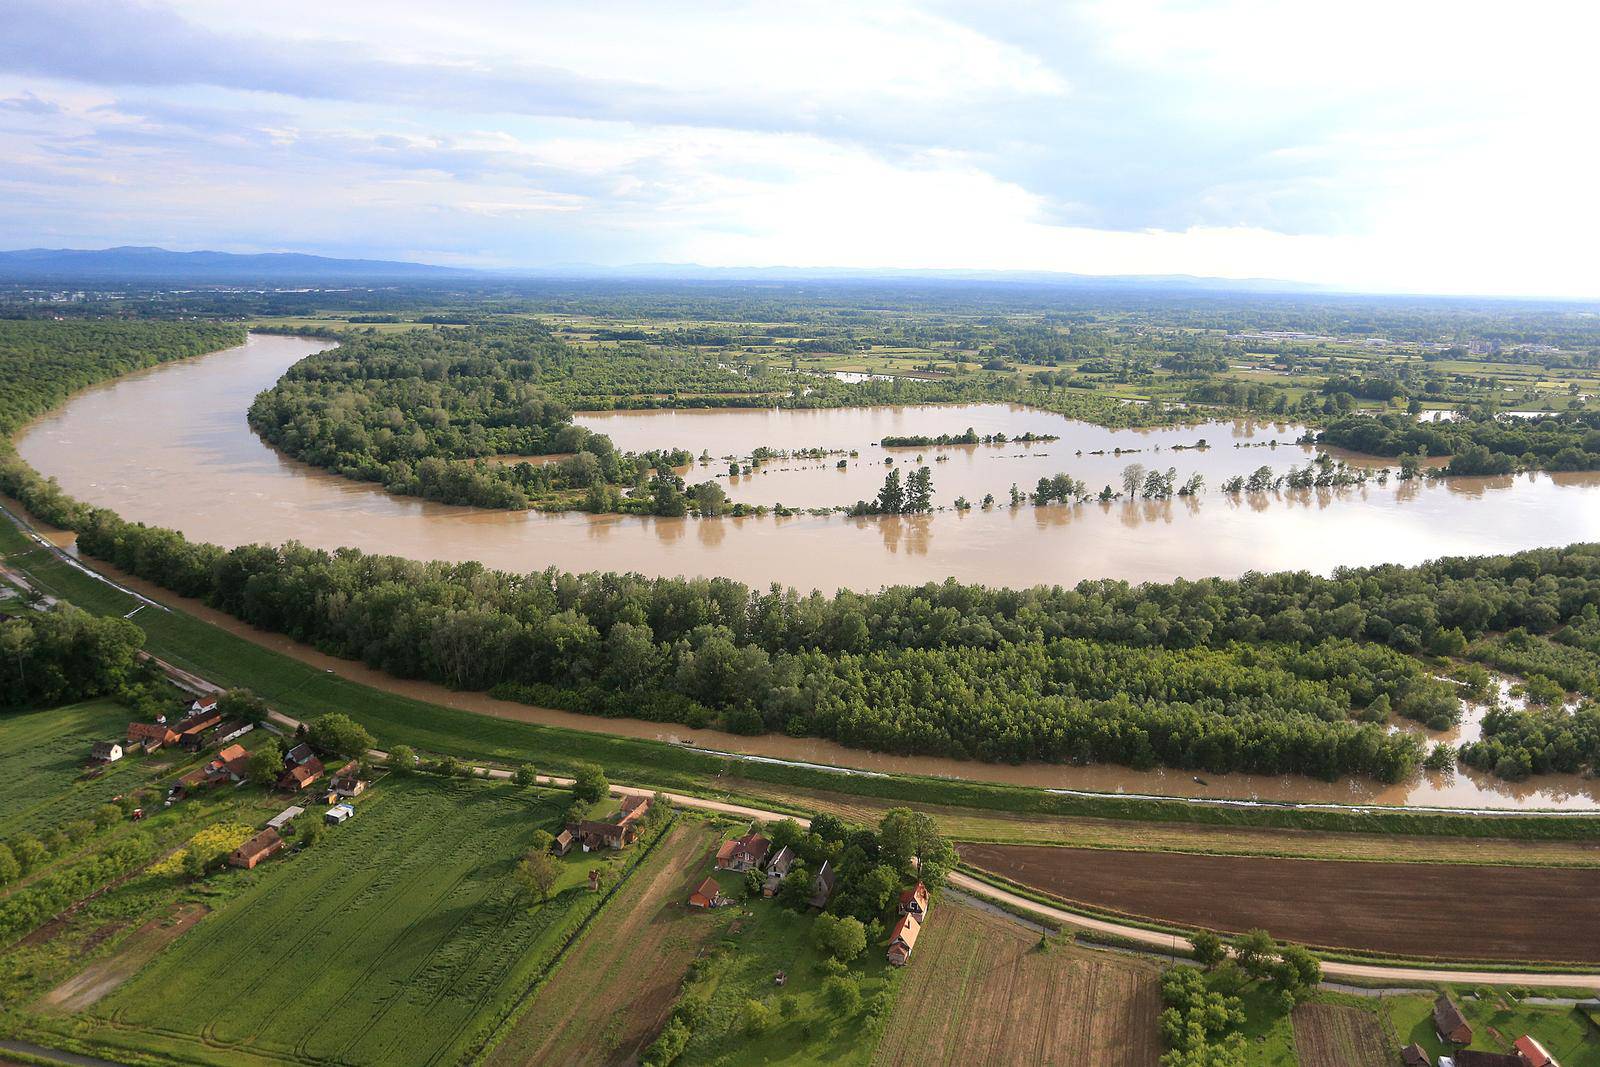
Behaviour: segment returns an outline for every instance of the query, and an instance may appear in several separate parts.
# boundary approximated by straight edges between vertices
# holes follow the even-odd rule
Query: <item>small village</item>
[[[1465,1048],[1474,1041],[1475,1031],[1449,993],[1441,993],[1434,1002],[1433,1011],[1434,1029],[1439,1041],[1456,1050],[1448,1055],[1442,1054],[1435,1060],[1417,1043],[1410,1044],[1402,1052],[1404,1067],[1562,1067],[1535,1037],[1525,1034],[1514,1039],[1506,1052],[1496,1052]]]

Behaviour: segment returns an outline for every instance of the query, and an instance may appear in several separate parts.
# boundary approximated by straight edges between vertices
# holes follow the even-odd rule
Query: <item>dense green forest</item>
[[[0,621],[0,708],[50,706],[120,692],[134,684],[140,672],[135,656],[145,637],[135,624],[119,618],[99,618],[69,607],[45,613],[29,613],[28,617]]]
[[[1427,455],[1452,457],[1446,471],[1453,474],[1503,474],[1522,469],[1577,471],[1600,469],[1600,412],[1561,413],[1532,417],[1499,417],[1481,412],[1454,420],[1422,423],[1406,414],[1352,415],[1331,422],[1319,436],[1318,442],[1378,456]]]
[[[0,434],[10,436],[28,420],[56,406],[73,393],[93,383],[170,360],[184,358],[244,343],[245,331],[237,324],[102,321],[63,323],[49,321],[0,319],[0,423]]]
[[[1103,761],[1224,771],[1403,777],[1423,758],[1419,740],[1385,727],[1392,712],[1441,727],[1458,715],[1456,685],[1439,679],[1418,655],[1543,654],[1503,638],[1515,631],[1573,657],[1596,657],[1594,606],[1600,599],[1600,546],[1337,572],[1328,578],[1292,573],[1137,586],[1101,580],[1067,588],[991,589],[950,582],[829,596],[749,588],[727,580],[647,579],[636,575],[494,572],[476,564],[422,563],[345,549],[331,554],[292,544],[223,550],[71,501],[12,456],[0,464],[0,486],[47,520],[77,530],[82,551],[257,625],[391,672],[592,713],[816,736],[889,751],[997,760]],[[1470,758],[1510,774],[1594,764],[1600,755],[1593,713],[1549,708],[1491,718]],[[146,340],[160,350],[187,327],[149,326]],[[17,381],[36,408],[51,402],[51,390]],[[195,326],[190,343],[227,343]],[[123,338],[136,346],[140,327],[130,323]]]

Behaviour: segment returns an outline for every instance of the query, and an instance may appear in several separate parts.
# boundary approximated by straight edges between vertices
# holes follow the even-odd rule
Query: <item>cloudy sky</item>
[[[1600,296],[1598,9],[1584,2],[1180,0],[774,3],[493,0],[280,0],[264,5],[195,0],[3,0],[0,36],[0,247],[143,244],[242,251],[288,250],[500,267],[642,263],[1004,269],[1286,278],[1375,290]]]

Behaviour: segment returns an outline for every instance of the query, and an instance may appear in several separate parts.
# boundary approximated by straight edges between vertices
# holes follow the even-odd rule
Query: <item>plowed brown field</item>
[[[1161,1007],[1157,967],[1133,959],[1068,947],[1037,951],[1038,935],[1009,920],[948,900],[933,909],[906,973],[873,1063],[882,1067],[937,1065],[1098,1065],[1102,1067],[1154,1067],[1160,1056],[1158,1017]]]
[[[1353,1007],[1325,1004],[1304,1004],[1295,1008],[1292,1018],[1299,1067],[1389,1067],[1398,1057],[1392,1050],[1376,1014]]]
[[[1237,933],[1261,926],[1278,938],[1304,944],[1436,958],[1600,962],[1600,939],[1592,915],[1592,901],[1600,886],[1600,870],[1350,862],[1064,848],[1026,845],[961,844],[963,861],[1069,902],[1181,926]]]

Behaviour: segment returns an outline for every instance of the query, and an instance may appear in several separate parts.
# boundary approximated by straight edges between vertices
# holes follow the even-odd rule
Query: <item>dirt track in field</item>
[[[1321,947],[1358,949],[1412,956],[1462,959],[1600,962],[1600,920],[1596,920],[1592,902],[1600,887],[1600,871],[1575,869],[1370,863],[1063,848],[1027,845],[964,844],[959,846],[963,861],[1069,902],[1126,915],[1233,934],[1261,926],[1280,939]]]
[[[1303,1004],[1294,1009],[1292,1021],[1299,1067],[1390,1067],[1397,1057],[1391,1050],[1382,1025],[1374,1012],[1352,1007],[1327,1004]]]
[[[1157,1019],[1161,1005],[1156,967],[1112,954],[1059,946],[1047,953],[1036,949],[1039,936],[1011,920],[947,900],[931,910],[873,1062],[875,1067],[965,1067],[970,1064],[1154,1067],[1161,1053]]]
[[[209,910],[202,904],[175,908],[169,917],[149,920],[132,933],[112,955],[91,965],[46,994],[39,1003],[39,1007],[52,1013],[69,1014],[85,1010],[102,999],[133,975],[163,949],[200,921]]]

